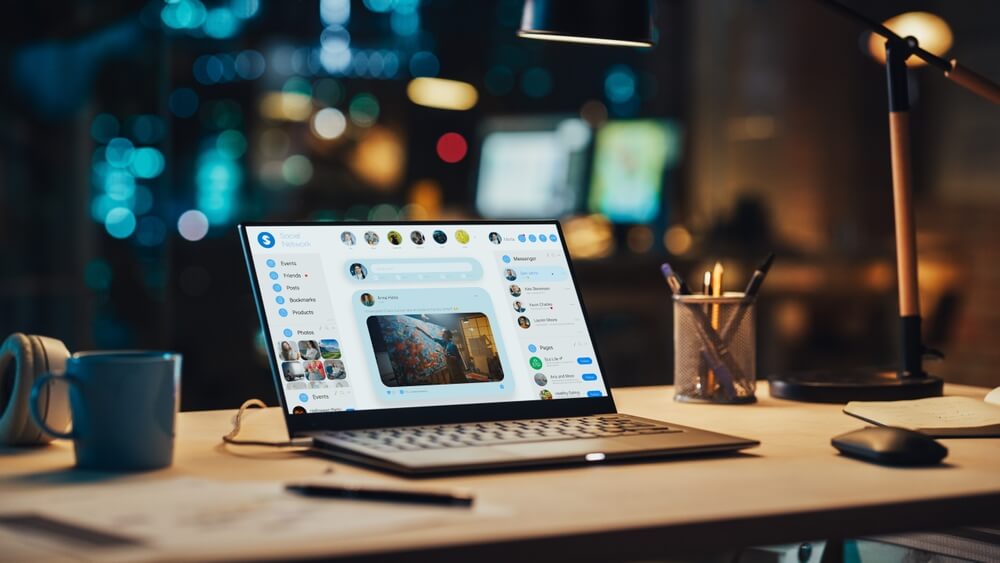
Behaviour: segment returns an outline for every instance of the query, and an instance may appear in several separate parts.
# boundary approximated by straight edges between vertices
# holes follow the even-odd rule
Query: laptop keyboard
[[[338,431],[327,433],[329,437],[382,452],[392,452],[478,446],[588,438],[597,438],[681,432],[662,423],[642,420],[619,414],[579,417],[502,421]]]

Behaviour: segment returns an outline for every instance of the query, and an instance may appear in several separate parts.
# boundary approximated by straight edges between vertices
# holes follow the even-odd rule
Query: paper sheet
[[[62,487],[4,495],[0,502],[0,561],[33,559],[58,560],[156,560],[289,557],[303,546],[329,546],[339,538],[354,538],[468,521],[485,513],[481,508],[444,508],[385,503],[306,498],[285,492],[279,482],[228,482],[199,479],[179,478],[155,481]],[[78,537],[59,531],[59,522],[96,531],[95,538]],[[35,532],[20,526],[22,520],[54,523]],[[102,540],[102,535],[122,538],[122,542]]]
[[[936,397],[927,399],[896,401],[851,401],[844,408],[845,413],[879,425],[894,426],[912,429],[967,429],[1000,426],[1000,406],[967,397]]]

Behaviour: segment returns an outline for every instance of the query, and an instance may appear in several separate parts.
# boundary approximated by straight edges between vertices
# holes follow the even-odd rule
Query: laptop
[[[281,406],[291,438],[312,438],[313,450],[332,457],[404,474],[416,475],[543,465],[579,464],[731,451],[757,446],[759,442],[617,412],[588,324],[560,225],[555,221],[488,222],[395,222],[249,223],[238,226]]]

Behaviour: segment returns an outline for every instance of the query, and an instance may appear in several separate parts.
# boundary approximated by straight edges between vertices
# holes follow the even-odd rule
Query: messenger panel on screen
[[[268,342],[280,375],[284,406],[291,414],[607,396],[557,227],[553,224],[455,224],[332,225],[247,226],[248,240],[267,327]]]

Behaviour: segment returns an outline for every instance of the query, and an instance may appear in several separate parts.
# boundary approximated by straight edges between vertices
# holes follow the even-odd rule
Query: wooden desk
[[[770,399],[764,383],[759,391],[760,403],[749,406],[714,406],[674,403],[670,387],[627,388],[613,392],[621,411],[762,440],[761,447],[736,456],[486,474],[420,480],[424,483],[466,487],[477,494],[477,504],[501,509],[487,520],[478,524],[475,516],[438,527],[327,541],[320,537],[308,545],[278,545],[248,553],[229,553],[232,558],[350,557],[375,559],[387,556],[462,561],[532,559],[555,556],[562,560],[621,560],[710,553],[745,546],[992,523],[1000,519],[1000,439],[943,440],[950,452],[945,465],[932,468],[887,468],[840,457],[829,444],[830,437],[865,425],[841,413],[841,406],[796,403]],[[253,447],[221,448],[218,439],[229,430],[233,410],[182,413],[175,466],[166,470],[126,478],[130,481],[185,476],[231,480],[248,479],[287,480],[318,475],[332,467],[337,475],[398,483],[406,479],[320,459]],[[87,477],[68,469],[74,459],[68,442],[34,450],[0,450],[0,507],[5,493],[40,487],[72,487]],[[284,427],[277,408],[250,414],[245,435],[265,439],[281,439]],[[986,389],[948,385],[947,394],[983,397]]]

